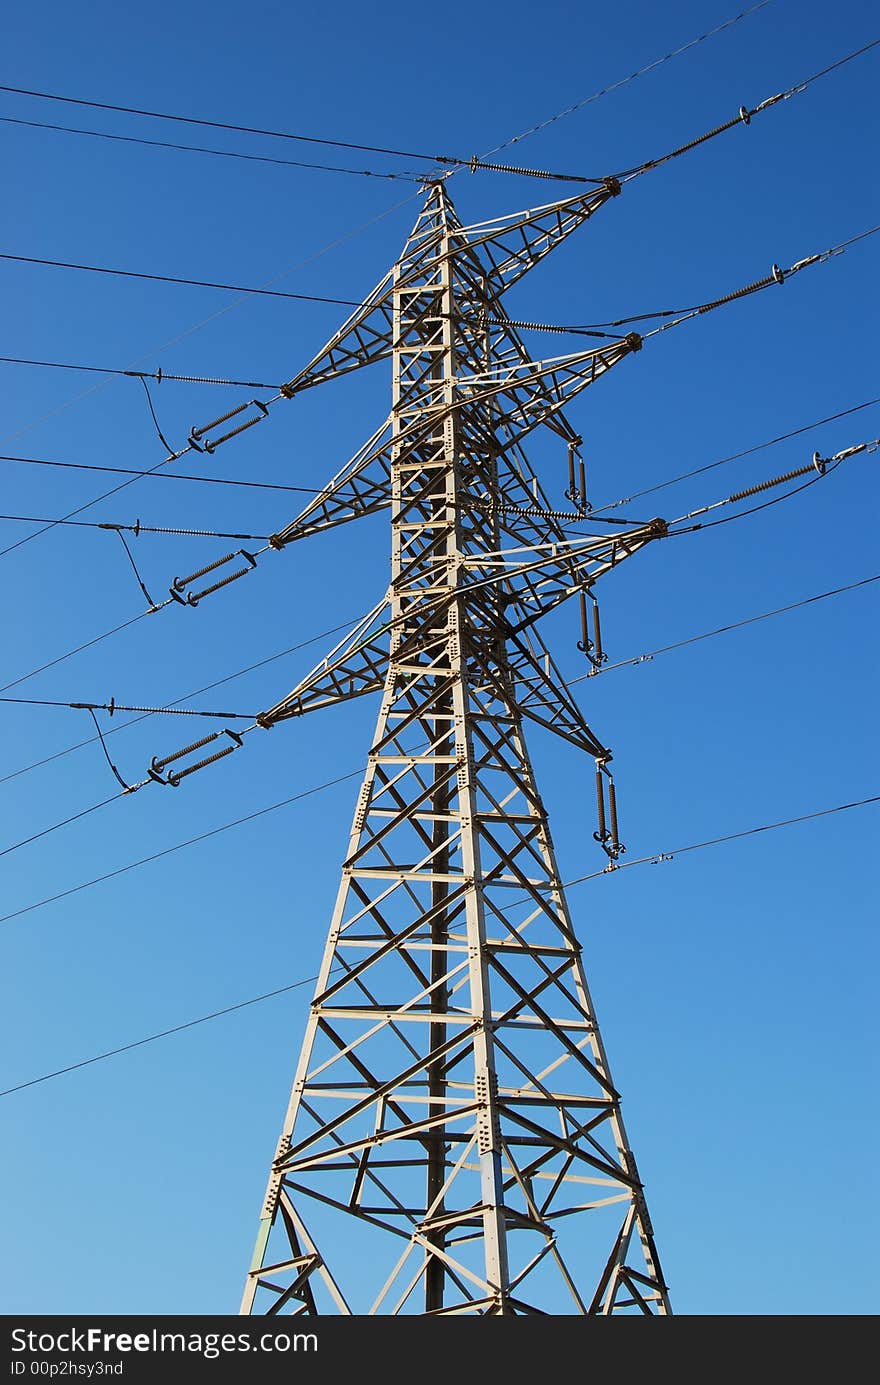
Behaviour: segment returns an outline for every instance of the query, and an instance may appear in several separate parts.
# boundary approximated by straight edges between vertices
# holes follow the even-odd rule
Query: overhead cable
[[[292,273],[300,270],[352,239],[416,199],[419,193],[411,193],[328,242],[302,260],[295,263],[266,280],[264,286],[268,286]],[[169,339],[162,342],[136,359],[131,365],[136,366],[163,351],[169,350],[213,322],[233,311],[247,301],[246,297],[235,298]],[[8,442],[28,432],[85,399],[107,387],[109,379],[96,383],[85,390],[49,410],[35,420],[0,437],[0,444]]]
[[[180,124],[301,143],[418,160],[424,162],[466,167],[472,162],[469,158],[367,144],[268,128],[176,114],[9,85],[0,85],[0,91],[41,100]],[[541,130],[579,109],[622,87],[736,24],[770,4],[772,0],[760,0],[757,3],[656,59],[624,78],[594,93],[528,130],[487,152],[487,158]],[[199,152],[220,153],[228,152],[211,150]],[[333,170],[360,172],[362,170]]]
[[[466,164],[469,160],[391,147],[373,145],[272,129],[188,116],[64,95],[9,85],[0,85],[0,91],[48,101],[137,116],[171,122],[283,140],[419,160],[433,163],[446,161]]]
[[[144,525],[138,520],[133,524],[75,520],[64,518],[54,518],[0,514],[0,521],[36,523],[44,523],[52,527],[59,526],[83,527],[100,530],[119,532],[129,532],[137,536],[144,534],[156,534],[174,536],[219,538],[249,540],[267,540],[269,536],[264,534],[242,533],[200,529]]]
[[[771,610],[759,613],[645,652],[617,662],[593,666],[589,673],[565,680],[571,686],[612,670],[644,664],[661,655],[719,635],[737,630],[758,622],[830,599],[845,593],[866,587],[880,581],[880,573],[842,586],[819,593]]]
[[[335,173],[384,180],[421,182],[421,175],[411,171],[393,171],[357,168],[313,162],[287,159],[243,152],[155,140],[51,123],[0,116],[0,123],[96,138],[102,140],[182,152],[187,152],[291,168]]]
[[[208,385],[278,390],[281,384],[187,374],[177,374],[163,371],[160,366],[155,372],[127,369],[103,367],[93,365],[4,356],[0,356],[0,363],[6,363],[32,367],[52,368],[78,372],[94,373],[139,379],[153,380],[160,384],[164,381],[193,383]]]
[[[596,508],[592,513],[596,514],[628,504],[647,495],[652,494],[781,443],[830,422],[836,421],[863,410],[880,404],[879,396],[839,412],[813,421],[775,437],[675,476],[666,480],[641,489],[617,500]]]
[[[268,1000],[315,982],[319,979],[317,975],[312,975],[190,1020],[35,1077],[0,1091],[0,1097],[5,1097],[124,1053]],[[604,868],[600,871],[565,882],[562,888],[569,889],[587,882],[635,866],[668,862],[678,856],[828,816],[880,803],[880,794],[870,797],[705,840]],[[0,923],[15,915],[7,915]]]
[[[351,626],[353,617],[291,646],[259,660],[187,693],[155,709],[151,709],[107,729],[104,733],[106,737],[131,727],[157,712],[172,713],[179,709],[180,704],[213,690],[292,654]],[[39,760],[0,777],[0,785],[11,780],[97,742],[98,736],[82,740]],[[115,710],[121,710],[117,704]],[[105,704],[108,711],[110,704]]]
[[[142,479],[149,479],[194,482],[202,484],[251,488],[282,492],[291,492],[313,496],[321,495],[327,486],[321,488],[229,478],[199,476],[177,472],[164,472],[155,468],[149,470],[106,466],[8,454],[0,454],[0,461],[30,465],[80,470],[90,472],[117,474]],[[95,499],[90,504],[98,503]]]
[[[761,0],[757,3],[638,69],[632,73],[580,99],[533,126],[495,146],[486,152],[486,159],[519,143],[591,104],[624,87],[659,67],[765,8],[773,0]]]
[[[248,286],[137,271],[0,252],[0,260],[54,267],[147,281],[214,289],[252,295],[336,305],[357,307],[361,304],[356,300],[291,292],[264,287]]]
[[[40,908],[146,865],[267,815],[289,805],[362,775],[363,769],[359,768],[250,813],[139,859],[49,897],[12,911],[0,917],[0,925]]]

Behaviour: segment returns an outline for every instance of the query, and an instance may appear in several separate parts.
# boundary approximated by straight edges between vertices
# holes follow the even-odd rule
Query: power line
[[[666,54],[643,66],[627,76],[579,100],[553,115],[487,151],[485,157],[489,157],[526,139],[617,90],[626,86],[669,61],[745,19],[768,5],[773,0],[762,0]]]
[[[390,205],[380,212],[328,242],[316,251],[265,281],[268,286],[291,273],[304,269],[318,259],[344,244],[416,199],[418,193],[412,193]],[[189,327],[145,353],[135,361],[135,365],[162,351],[169,350],[213,322],[238,308],[247,298],[232,300]],[[8,442],[28,432],[76,404],[105,388],[109,381],[105,380],[97,383],[48,411],[32,422],[0,438],[0,443]]]
[[[447,154],[437,154],[306,135],[299,133],[169,113],[1,84],[0,91],[47,101],[199,127],[341,149],[412,159],[433,164],[449,166],[454,170],[472,166],[475,160]],[[5,122],[122,142],[259,162],[385,179],[417,177],[421,175],[368,170],[282,159],[261,155],[167,142],[7,117],[0,117]],[[624,86],[728,28],[768,5],[772,0],[760,0],[756,4],[648,64],[626,77],[580,100],[565,110],[488,151],[486,157],[523,140],[579,109]]]
[[[0,703],[8,704],[60,708],[79,710],[104,710],[111,716],[120,712],[136,712],[144,716],[159,715],[171,715],[255,721],[256,713],[243,713],[162,706],[143,706],[118,703],[113,699],[108,703],[7,697],[2,696]]]
[[[167,481],[183,481],[201,484],[250,488],[315,496],[322,494],[326,487],[318,488],[240,479],[198,476],[184,473],[105,466],[0,453],[0,460],[12,463],[124,475]],[[815,420],[748,448],[646,488],[604,505],[596,507],[585,516],[585,520],[681,482],[781,443],[830,422],[839,420],[880,403],[879,396],[831,415]]]
[[[825,251],[803,259],[783,273],[774,265],[772,275],[713,301],[685,311],[683,315],[648,334],[652,336],[672,326],[676,326],[692,317],[711,310],[738,298],[757,292],[773,282],[782,283],[783,279],[812,264],[824,262],[853,244],[880,231],[880,224],[860,233]],[[748,114],[743,107],[738,117],[656,160],[629,171],[627,176],[634,176],[680,155],[702,143],[750,115],[756,113],[801,90],[812,81],[857,56],[880,42],[876,40],[857,52],[842,59],[795,88],[768,99]],[[235,286],[216,284],[212,282],[145,274],[138,272],[27,257],[0,254],[0,258],[30,263],[42,264],[101,273],[115,274],[164,282],[195,284],[202,286],[234,289]],[[49,524],[0,551],[0,557],[26,544],[52,528],[54,524]],[[70,519],[114,491],[106,493],[68,513],[63,519]],[[276,296],[303,298],[307,296],[277,292],[272,290],[239,288],[241,292],[271,293]],[[189,451],[192,445],[191,441],[187,446],[158,465],[154,470]],[[151,412],[162,442],[163,438],[158,426],[147,386],[143,379]],[[341,302],[346,300],[316,299],[312,301]],[[134,482],[130,480],[116,489],[121,489]],[[348,306],[361,306],[349,299]],[[670,316],[669,311],[656,315]],[[260,403],[264,413],[266,408]]]
[[[127,628],[153,613],[152,609],[141,612],[95,637],[48,661],[40,666],[0,687],[0,693],[8,691],[12,688],[61,662],[98,644]]]
[[[642,489],[608,504],[598,507],[590,513],[596,514],[628,504],[635,500],[662,490],[679,483],[788,440],[830,422],[839,420],[880,403],[879,396],[839,412],[811,422],[753,446],[678,475],[667,480]]]
[[[315,496],[320,495],[325,488],[316,488],[248,480],[197,476],[183,473],[104,466],[6,454],[0,454],[0,461],[30,465],[72,469],[93,472],[126,475],[138,478],[195,482],[203,484],[252,488],[283,492],[291,492]]]
[[[568,888],[629,868],[646,864],[656,864],[672,860],[677,856],[756,835],[789,826],[873,804],[880,802],[880,794],[863,799],[808,813],[704,840],[621,863],[615,863],[600,871],[588,874],[566,882],[564,888]]]
[[[25,1089],[143,1046],[221,1017],[290,992],[317,980],[317,976],[302,979],[252,998],[217,1010],[193,1020],[180,1024],[59,1069],[0,1092],[0,1098]]]
[[[155,372],[140,371],[131,369],[112,368],[90,365],[4,356],[0,356],[0,363],[7,363],[33,367],[40,367],[152,380],[158,383],[166,381],[261,389],[278,390],[281,383],[274,383],[221,378],[163,372],[160,366]]]
[[[74,520],[66,518],[54,518],[0,514],[0,521],[36,523],[44,523],[49,527],[62,526],[83,527],[105,531],[130,532],[137,536],[144,534],[160,534],[172,536],[199,537],[251,540],[268,540],[269,536],[264,534],[241,533],[182,528],[166,526],[153,526],[141,524],[139,520],[134,524]]]
[[[823,465],[822,470],[816,469],[808,481],[772,499],[727,517],[710,521],[702,521],[677,529],[669,529],[669,537],[681,536],[743,519],[789,499],[811,486],[816,484],[837,467],[844,458],[868,447],[872,450],[879,444],[875,442],[870,444],[862,444],[838,454]],[[171,597],[158,605],[152,605],[144,612],[119,626],[115,627],[90,641],[67,652],[23,675],[14,681],[0,687],[0,693],[5,692],[36,675],[91,646],[113,635],[130,624],[146,615],[155,613],[171,603]],[[733,503],[745,498],[746,494],[752,494],[751,492],[739,493],[681,517],[682,520],[690,519],[697,515],[701,515],[722,505]],[[783,481],[791,479],[792,473],[782,477],[773,478],[751,490],[764,490]],[[490,585],[499,579],[496,577],[491,577],[473,585],[477,586]],[[799,475],[805,470],[812,472],[814,467],[800,469],[795,475]],[[50,521],[50,525],[65,522],[64,520]],[[11,549],[0,550],[0,556]],[[151,599],[141,583],[147,599]],[[73,510],[70,514],[77,514],[80,510]],[[141,580],[135,568],[135,575]],[[87,505],[79,508],[86,509]]]
[[[303,294],[254,286],[247,286],[139,271],[0,252],[0,260],[66,269],[151,282],[216,289],[245,294],[352,307],[362,306],[360,301],[327,296]],[[717,304],[709,303],[678,309],[658,310],[587,327],[563,328],[550,328],[554,330],[583,333],[594,328],[614,327],[650,318],[671,317],[705,312]],[[880,232],[879,223],[820,253],[825,257],[836,255],[850,246]],[[763,281],[750,287],[750,293],[764,286]],[[744,296],[743,291],[738,291],[736,297]],[[718,300],[718,305],[728,300]]]
[[[0,1091],[1,1098],[173,1035],[276,997],[317,981],[317,974],[299,979],[286,985],[211,1012],[207,1014],[79,1061]],[[670,852],[661,852],[567,881],[563,887],[567,889],[633,866],[665,862],[684,854],[862,807],[880,802],[880,794],[860,800],[781,820],[679,847]],[[1,922],[17,915],[7,915]]]
[[[126,791],[114,794],[107,798],[89,806],[7,847],[0,850],[0,857],[4,857],[51,834],[60,829],[92,814],[124,796]]]
[[[0,116],[0,123],[96,138],[109,141],[176,151],[188,152],[299,169],[320,171],[385,180],[420,182],[421,176],[412,172],[397,172],[362,169],[311,162],[278,158],[269,156],[148,139],[50,123]]]
[[[723,133],[742,124],[748,125],[753,117],[802,92],[819,79],[851,62],[880,45],[879,37],[837,60],[823,69],[798,82],[794,85],[766,99],[750,110],[743,105],[734,118],[713,128],[704,134],[653,159],[620,172],[617,176],[622,179],[639,176],[687,153]]]
[[[409,158],[435,163],[468,164],[469,160],[447,155],[439,155],[384,146],[379,146],[329,138],[219,121],[115,104],[8,85],[0,85],[0,91],[55,102],[207,128],[257,135],[263,137],[397,157]]]
[[[526,132],[487,152],[487,156],[531,134],[576,109],[598,99],[612,91],[631,82],[645,73],[729,27],[769,4],[772,0],[762,0],[757,4],[685,44],[609,87],[601,90],[579,102],[575,106]],[[299,269],[341,244],[413,200],[416,194],[412,194],[382,211],[350,232],[343,234],[292,268]],[[51,410],[32,423],[0,440],[9,441],[63,411],[102,388],[104,384],[98,384]],[[154,349],[156,351],[168,349],[222,315],[232,310],[240,304],[233,301],[185,331]],[[49,100],[56,99],[53,94],[6,86],[0,88],[17,94],[29,95]],[[74,98],[60,97],[56,98],[72,104],[86,104]],[[278,132],[281,138],[287,136],[282,132]],[[470,162],[462,160],[461,167]],[[451,176],[457,170],[453,169],[447,176]],[[180,118],[195,123],[191,118]],[[157,114],[157,118],[173,118],[161,116]],[[145,114],[149,112],[134,112]]]
[[[646,340],[708,312],[729,304],[734,301],[756,293],[773,284],[781,284],[800,271],[817,264],[822,264],[844,251],[850,246],[880,232],[880,223],[824,250],[802,258],[783,272],[774,264],[771,274],[721,297],[683,311],[681,316],[676,317],[671,321],[655,328],[640,340]],[[71,519],[100,501],[134,483],[132,479],[77,507],[63,516],[64,520]],[[33,540],[54,527],[54,523],[49,523],[43,528],[0,550],[0,558]],[[166,457],[151,470],[157,471],[170,462],[178,459],[193,448],[193,440],[191,435],[190,441],[181,450]],[[166,443],[158,426],[146,382],[144,383],[151,412],[162,442]],[[259,401],[254,401],[262,411],[264,417],[275,399],[270,399],[267,406]],[[105,271],[97,267],[77,266],[67,267],[80,268],[93,268],[95,272],[130,273],[127,271]],[[233,437],[243,429],[238,428],[227,436]],[[580,356],[570,357],[569,361],[584,358],[582,352]],[[768,506],[764,505],[744,513],[751,513]],[[36,261],[38,263],[62,263],[60,262]],[[253,420],[243,426],[250,427],[252,422],[260,420]],[[779,503],[775,500],[767,504]],[[227,413],[224,418],[233,416]],[[720,520],[715,523],[729,522]],[[135,276],[139,277],[156,277],[154,276]],[[277,398],[283,396],[283,390]],[[693,147],[689,145],[682,148]]]
[[[654,657],[718,635],[736,630],[757,622],[802,608],[872,584],[880,581],[880,573],[797,601],[775,609],[757,614],[723,626],[651,650],[624,660],[594,668],[593,672],[565,680],[570,686],[614,669],[633,666],[653,660]]]
[[[297,293],[256,286],[245,286],[214,281],[205,281],[186,277],[172,276],[100,266],[33,257],[0,252],[0,259],[9,261],[88,272],[147,281],[208,288],[252,295],[267,296],[284,299],[356,307],[360,306],[360,301],[333,297]]]
[[[773,284],[781,284],[798,272],[813,265],[825,263],[833,257],[843,252],[849,246],[880,232],[880,223],[824,250],[805,257],[784,271],[780,270],[778,266],[774,265],[771,274],[723,296],[684,311],[682,315],[648,333],[642,340],[646,340],[708,312],[729,304],[734,301],[758,292]],[[128,481],[69,512],[62,518],[69,519],[89,508],[94,504],[133,483]],[[48,524],[42,529],[35,532],[0,550],[0,557],[29,542],[52,528],[54,524]],[[192,436],[189,443],[178,452],[167,457],[151,470],[157,470],[190,451],[193,445]],[[264,416],[267,412],[268,406],[254,400],[262,411]],[[145,380],[144,384],[154,421],[156,421]],[[243,429],[238,428],[227,436],[232,437]],[[276,403],[275,399],[269,399],[268,404]],[[569,357],[569,361],[583,357]],[[775,504],[779,501],[772,501],[767,504]],[[247,423],[244,427],[249,427],[252,423]],[[160,430],[160,440],[164,442]],[[690,148],[691,144],[682,148]],[[760,506],[755,509],[767,508]],[[728,521],[715,521],[721,523]]]
[[[257,819],[302,799],[309,797],[361,775],[361,769],[357,769],[298,793],[276,803],[250,813],[118,868],[54,895],[0,916],[0,925],[57,901],[129,872]]]
[[[351,618],[296,644],[185,694],[158,710],[167,712],[179,707],[180,703],[194,698],[276,661],[343,630],[349,629],[356,617]],[[10,773],[0,778],[0,784],[4,783],[43,766],[89,745],[97,744],[101,737],[92,736]],[[103,735],[107,737],[132,726],[152,715],[153,711],[146,711],[141,715],[135,716],[113,727],[108,728]]]
[[[657,656],[783,614],[859,589],[880,581],[880,574],[877,574],[717,628],[672,643],[611,664],[605,664],[589,673],[566,679],[567,685],[572,686],[606,672],[626,667],[633,667],[652,660]],[[74,709],[92,707],[112,714],[127,711],[141,714],[107,730],[105,736],[124,729],[150,716],[162,714],[196,716],[234,720],[254,720],[255,714],[195,709],[181,709],[173,703],[164,706],[146,707],[117,703],[90,703],[61,700],[0,697],[0,703],[7,704]],[[350,626],[351,621],[346,621],[300,644],[275,654],[186,695],[181,701],[217,687],[300,649],[306,644],[310,644]],[[99,737],[91,737],[1,779],[0,783],[98,741]]]

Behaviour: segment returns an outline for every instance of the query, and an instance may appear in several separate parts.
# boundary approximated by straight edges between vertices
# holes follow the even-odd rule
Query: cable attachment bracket
[[[215,732],[199,739],[164,757],[153,757],[148,768],[149,778],[155,782],[176,788],[188,776],[224,758],[243,745],[243,738],[241,734],[225,727],[223,731]],[[181,769],[165,774],[167,766],[221,739],[224,735],[233,743],[227,744],[215,752]]]
[[[184,577],[175,577],[169,589],[170,596],[180,604],[195,608],[203,598],[248,574],[258,565],[256,555],[242,548],[234,551]],[[232,562],[239,556],[246,560],[246,565],[196,592],[188,592],[183,595],[189,584]]]
[[[205,451],[211,454],[222,444],[262,421],[268,414],[268,405],[257,399],[252,399],[225,413],[209,423],[198,428],[192,428],[188,439],[189,445],[197,451]],[[242,414],[251,407],[258,411],[254,416],[218,437],[210,440],[206,437],[210,432]]]
[[[620,840],[619,834],[616,791],[613,776],[606,766],[611,758],[610,753],[596,759],[596,783],[598,830],[593,833],[593,837],[602,847],[609,859],[609,864],[612,868],[617,859],[626,849]],[[606,817],[606,805],[604,779],[603,775],[608,781],[608,811]]]

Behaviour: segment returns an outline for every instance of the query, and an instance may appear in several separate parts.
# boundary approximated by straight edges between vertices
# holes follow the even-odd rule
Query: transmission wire
[[[317,974],[299,979],[286,985],[211,1012],[205,1015],[98,1054],[0,1091],[0,1097],[5,1097],[110,1058],[276,997],[319,980]],[[759,834],[871,805],[880,802],[880,794],[863,799],[823,809],[679,847],[668,853],[662,852],[630,861],[564,882],[561,888],[570,889],[587,882],[632,867],[647,864],[656,864],[671,860],[676,856],[750,837]],[[8,915],[0,919],[1,923],[19,915]]]

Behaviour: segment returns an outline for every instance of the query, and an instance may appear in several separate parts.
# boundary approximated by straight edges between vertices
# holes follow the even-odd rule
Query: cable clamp
[[[795,94],[798,89],[794,88],[789,91],[780,92],[763,100],[758,106],[753,109],[752,114],[758,114],[778,103],[786,99],[791,95]]]

